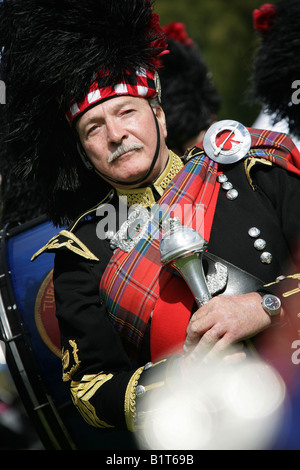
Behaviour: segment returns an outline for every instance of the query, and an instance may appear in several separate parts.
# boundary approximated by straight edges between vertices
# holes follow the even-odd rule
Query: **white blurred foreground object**
[[[146,417],[144,429],[137,434],[138,442],[141,448],[147,449],[190,450],[268,449],[276,435],[283,418],[286,389],[283,381],[276,371],[265,363],[251,360],[232,365],[204,365],[191,372],[191,378],[183,384],[179,382],[179,377],[173,377],[178,383],[176,391],[167,395],[162,393],[156,395],[155,400],[145,407],[154,411]],[[140,399],[147,400],[146,394]]]

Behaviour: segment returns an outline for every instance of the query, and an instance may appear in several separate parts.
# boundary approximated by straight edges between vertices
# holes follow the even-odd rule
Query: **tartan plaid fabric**
[[[300,175],[300,158],[298,149],[290,138],[285,134],[271,131],[254,129],[249,129],[252,138],[251,147],[247,155],[249,157],[259,157],[264,158],[281,167],[296,174]]]
[[[101,299],[105,302],[110,319],[119,333],[123,338],[128,354],[135,359],[142,341],[149,318],[155,307],[156,303],[164,288],[172,276],[172,271],[167,268],[162,268],[160,260],[159,243],[163,233],[161,226],[165,219],[172,214],[179,217],[183,224],[193,226],[207,236],[204,217],[212,201],[216,202],[216,195],[220,186],[217,180],[217,164],[207,158],[201,150],[195,149],[196,154],[177,175],[158,203],[152,209],[153,219],[149,226],[147,238],[142,239],[128,254],[118,249],[113,256],[101,280],[100,289]],[[192,217],[198,210],[200,211],[200,217]],[[189,210],[183,210],[185,205]]]
[[[154,219],[150,225],[147,239],[143,239],[127,254],[118,248],[109,262],[100,284],[100,294],[107,307],[109,318],[123,339],[127,352],[132,359],[136,359],[149,319],[157,304],[159,299],[163,297],[174,277],[171,269],[162,266],[160,261],[159,244],[162,234],[161,225],[163,220],[170,216],[170,212],[179,217],[184,225],[193,226],[208,242],[220,185],[217,181],[218,169],[218,164],[210,160],[199,146],[193,148],[189,153],[193,156],[186,165],[176,176],[160,200],[155,206]],[[262,132],[250,129],[252,140],[252,147],[247,155],[266,159],[300,175],[300,154],[290,138],[285,135],[266,131]],[[191,305],[190,295],[183,286],[182,291],[186,297],[182,299],[182,315],[186,317],[183,324],[188,321],[190,314],[184,305]],[[177,282],[175,294],[181,295]],[[186,218],[186,211],[181,209],[186,205],[189,209]],[[173,306],[170,302],[169,307],[172,311]],[[201,216],[196,218],[200,211]]]
[[[154,97],[157,93],[154,77],[155,77],[155,73],[140,67],[135,73],[131,73],[127,72],[124,77],[124,81],[121,81],[113,86],[109,85],[110,86],[105,85],[105,78],[100,78],[91,85],[89,92],[83,101],[77,103],[73,103],[72,105],[66,113],[67,118],[70,124],[71,125],[75,118],[77,118],[88,109],[100,103],[101,101],[118,96],[126,95],[147,98]]]

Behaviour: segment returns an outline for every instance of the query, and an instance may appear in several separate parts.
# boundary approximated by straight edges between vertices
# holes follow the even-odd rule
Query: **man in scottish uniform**
[[[172,394],[173,381],[168,379],[175,370],[178,382],[185,382],[188,369],[198,362],[211,360],[219,354],[241,360],[248,354],[239,347],[244,340],[253,339],[290,320],[296,335],[298,316],[289,301],[299,295],[299,273],[294,268],[293,247],[299,233],[300,156],[292,141],[286,135],[246,128],[234,121],[217,122],[207,130],[203,140],[181,158],[168,150],[165,141],[167,130],[163,111],[159,103],[159,84],[158,73],[161,55],[168,51],[156,16],[149,0],[121,1],[111,0],[82,2],[49,0],[4,0],[0,12],[0,35],[2,43],[2,76],[7,84],[7,156],[26,177],[42,181],[49,219],[64,228],[35,255],[33,259],[45,252],[55,252],[54,280],[57,316],[61,333],[63,380],[69,385],[73,402],[89,424],[105,430],[116,429],[137,430],[152,411],[146,407],[144,398],[163,389]],[[195,230],[207,242],[203,262],[205,274],[213,279],[209,294],[212,298],[200,307],[187,284],[174,268],[161,262],[160,242],[174,221]],[[127,220],[120,220],[122,211],[133,206]],[[228,273],[224,276],[216,269],[220,265]],[[113,220],[108,216],[113,207]]]

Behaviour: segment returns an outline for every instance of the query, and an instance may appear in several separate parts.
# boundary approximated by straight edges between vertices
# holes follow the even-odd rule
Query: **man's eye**
[[[124,112],[122,113],[126,115],[131,113],[135,110],[132,109],[128,109],[124,111]]]
[[[97,125],[93,125],[90,129],[89,127],[87,134],[89,135],[98,129],[100,127]]]

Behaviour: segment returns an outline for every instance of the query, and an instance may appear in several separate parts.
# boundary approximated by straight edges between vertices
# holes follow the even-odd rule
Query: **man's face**
[[[146,174],[152,162],[155,153],[157,142],[157,136],[154,116],[146,99],[126,96],[105,101],[87,111],[79,120],[76,126],[83,147],[88,157],[93,164],[101,173],[121,182],[133,182]],[[153,109],[158,121],[161,137],[161,143],[158,160],[149,178],[141,183],[143,185],[152,181],[157,178],[165,166],[168,158],[168,150],[165,143],[165,139],[167,134],[163,110],[159,107]],[[114,186],[122,186],[115,183]]]

